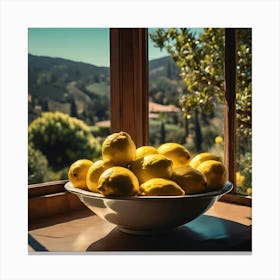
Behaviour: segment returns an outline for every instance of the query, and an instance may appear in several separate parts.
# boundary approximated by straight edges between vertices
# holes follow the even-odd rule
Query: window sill
[[[251,233],[252,215],[250,199],[230,194],[214,204],[206,213],[197,219],[177,229],[172,233],[156,237],[141,237],[133,236],[122,233],[113,225],[101,219],[83,205],[77,196],[69,193],[63,188],[67,180],[33,185],[28,186],[29,226],[29,253],[48,251],[53,252],[73,252],[96,251],[247,251],[251,251]],[[206,232],[201,234],[201,227],[208,223]],[[177,243],[178,239],[182,244]]]
[[[203,215],[191,222],[165,234],[159,235],[144,236],[130,235],[119,231],[117,227],[101,219],[90,211],[86,209],[73,212],[61,214],[45,218],[38,219],[29,223],[29,245],[28,250],[30,254],[41,252],[96,252],[113,251],[117,252],[126,251],[172,251],[176,252],[181,251],[240,251],[250,253],[252,249],[251,246],[251,207],[230,204],[218,201]]]
[[[38,219],[42,218],[55,216],[60,214],[73,212],[79,210],[85,209],[85,206],[82,204],[77,196],[70,193],[65,190],[64,186],[67,180],[59,181],[30,185],[28,187],[28,216],[29,222]]]
[[[238,205],[242,205],[250,207],[252,207],[252,197],[250,196],[241,195],[237,194],[236,194],[231,193],[227,194],[222,197],[221,197],[219,201],[221,201]]]

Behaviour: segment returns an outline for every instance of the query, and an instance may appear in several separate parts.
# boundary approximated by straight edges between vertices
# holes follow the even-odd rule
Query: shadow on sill
[[[28,234],[28,244],[33,250],[39,252],[37,251],[42,252],[48,252],[47,248],[45,247],[40,243],[30,234]]]
[[[174,252],[178,251],[197,252],[252,252],[251,235],[251,226],[246,226],[238,223],[223,219],[205,215],[202,216],[193,221],[178,228],[163,234],[149,235],[133,235],[122,232],[118,228],[114,228],[107,236],[91,244],[87,249],[87,251],[111,251],[116,252],[129,251],[138,252],[145,251],[161,251]]]

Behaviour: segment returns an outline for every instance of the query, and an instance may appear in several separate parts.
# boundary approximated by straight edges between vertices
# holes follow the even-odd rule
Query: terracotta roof
[[[152,102],[149,102],[149,112],[178,112],[179,110],[179,108],[173,105],[164,105]]]
[[[149,113],[149,118],[151,119],[155,119],[159,118],[159,114],[157,113]]]
[[[158,118],[159,117],[158,113],[163,112],[178,112],[179,110],[179,108],[173,105],[164,105],[152,102],[149,102],[149,118],[154,119]],[[96,122],[95,125],[101,127],[110,127],[110,120],[103,120],[105,121]]]
[[[103,120],[105,121],[100,121],[95,123],[96,126],[101,127],[110,127],[111,123],[110,125],[110,120]]]

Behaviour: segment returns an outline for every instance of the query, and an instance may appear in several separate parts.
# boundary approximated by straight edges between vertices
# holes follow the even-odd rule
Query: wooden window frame
[[[148,144],[148,57],[147,28],[114,28],[110,30],[110,63],[111,83],[110,87],[111,113],[111,132],[125,131],[129,133],[133,139],[137,147]]]
[[[110,93],[111,107],[111,132],[121,131],[119,130],[127,131],[133,138],[137,146],[148,145],[148,117],[148,45],[147,41],[148,37],[148,28],[112,28],[110,31],[110,56],[111,88]],[[229,180],[235,185],[236,157],[236,124],[235,116],[236,58],[236,30],[233,28],[225,28],[225,93],[224,133],[225,143],[225,163],[229,170]],[[56,214],[67,211],[76,210],[83,207],[76,196],[65,192],[64,185],[68,180],[52,182],[30,185],[28,187],[28,198],[29,218],[33,219]],[[235,194],[235,188],[232,193],[222,196],[221,201],[250,206],[252,205],[252,198],[247,196]],[[64,198],[64,203],[61,204],[61,198]]]
[[[236,65],[237,67],[236,58],[236,30],[233,28],[225,28],[225,55],[224,59],[225,67],[224,65],[225,81],[225,91],[224,114],[224,144],[225,142],[224,151],[224,164],[228,167],[229,173],[229,179],[233,184],[234,187],[233,192],[236,192],[236,132]]]

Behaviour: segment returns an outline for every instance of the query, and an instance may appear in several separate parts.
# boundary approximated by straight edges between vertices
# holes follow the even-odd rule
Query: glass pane
[[[165,142],[175,142],[183,145],[194,155],[203,152],[215,153],[222,161],[224,154],[224,33],[224,28],[155,28],[149,30],[149,95],[150,99],[149,144],[157,146]],[[237,53],[238,51],[237,81],[237,140],[239,144],[237,148],[237,193],[250,194],[252,190],[251,181],[251,142],[251,29],[238,29]]]
[[[28,32],[28,136],[29,143],[28,148],[28,183],[32,184],[47,181],[66,179],[69,165],[77,159],[84,158],[95,160],[101,156],[101,144],[104,138],[109,134],[110,128],[109,103],[110,93],[110,68],[109,29],[97,28],[30,28]]]
[[[211,53],[202,53],[208,51],[209,46],[200,43],[200,35],[204,32],[202,28],[193,28],[191,29],[181,28],[150,29],[149,30],[149,84],[150,112],[149,129],[150,135],[149,139],[151,145],[158,145],[164,142],[175,142],[184,145],[194,155],[201,152],[213,152],[223,158],[223,104],[217,97],[220,93],[220,88],[209,83],[201,78],[201,83],[196,80],[191,80],[197,77],[195,75],[191,76],[188,73],[197,71],[197,76],[206,71],[210,72],[215,65],[212,61]],[[220,63],[216,73],[212,73],[217,76],[217,83],[221,83],[222,76],[223,64]],[[207,57],[208,56],[203,63],[202,57]],[[204,97],[209,95],[208,100]],[[159,49],[162,45],[162,51]],[[215,97],[212,93],[216,93]]]
[[[243,28],[237,30],[237,99],[236,103],[237,121],[237,171],[236,176],[237,192],[241,194],[252,195],[252,124],[252,53],[252,28]]]

